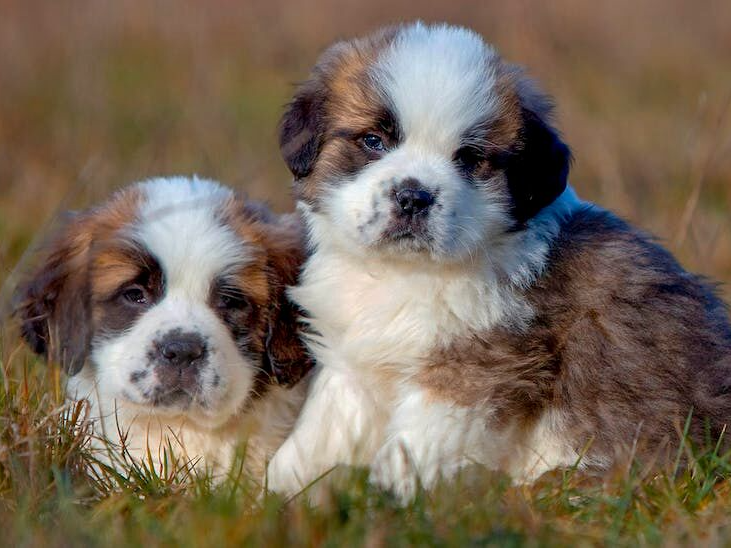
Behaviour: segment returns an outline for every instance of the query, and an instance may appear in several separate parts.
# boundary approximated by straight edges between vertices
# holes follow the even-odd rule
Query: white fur
[[[494,63],[497,59],[497,51],[484,43],[479,35],[467,29],[445,25],[429,26],[417,23],[402,30],[387,49],[379,56],[374,72],[385,96],[394,107],[407,140],[417,141],[424,147],[437,150],[458,148],[462,131],[481,119],[487,119],[497,106],[497,97],[491,93],[495,80]]]
[[[383,444],[373,460],[371,472],[371,481],[386,488],[392,489],[397,496],[404,500],[412,498],[419,483],[428,489],[441,477],[450,478],[465,465],[492,460],[497,462],[499,446],[490,434],[484,412],[454,405],[431,401],[423,391],[405,385],[396,401]]]
[[[96,446],[103,462],[116,465],[130,459],[147,462],[148,449],[159,473],[172,456],[164,454],[170,444],[176,457],[219,474],[226,471],[232,460],[236,446],[249,436],[246,460],[261,472],[265,462],[290,429],[303,399],[304,385],[291,389],[273,387],[261,399],[251,400],[256,371],[262,365],[244,356],[238,348],[227,327],[213,310],[209,301],[212,286],[216,279],[246,264],[252,257],[247,243],[221,220],[222,209],[233,199],[232,191],[212,181],[180,178],[152,179],[136,186],[142,197],[134,223],[121,230],[120,237],[130,239],[142,246],[158,261],[164,276],[165,289],[161,300],[143,312],[126,331],[111,335],[97,333],[93,338],[89,363],[69,381],[69,397],[90,399]],[[207,356],[199,372],[198,389],[191,402],[152,405],[149,395],[159,384],[158,370],[149,358],[161,336],[177,329],[197,334],[207,341]],[[134,374],[141,375],[134,383],[131,379]]]
[[[209,364],[201,370],[201,391],[195,402],[185,413],[186,419],[207,427],[221,426],[247,400],[257,364],[247,363],[237,348],[226,327],[211,309],[209,302],[210,289],[215,278],[248,261],[245,243],[217,219],[218,212],[232,195],[231,191],[213,182],[194,179],[153,179],[139,186],[144,196],[138,219],[128,230],[130,236],[145,247],[159,262],[165,278],[165,290],[163,298],[141,316],[129,330],[110,339],[100,338],[93,342],[91,359],[98,373],[97,393],[104,400],[119,399],[130,403],[146,405],[144,393],[154,388],[158,381],[156,372],[150,365],[147,356],[161,336],[175,329],[199,334],[209,341]],[[156,413],[177,416],[182,412],[176,405],[171,410],[160,406]],[[148,372],[147,376],[134,384],[129,381],[132,374]],[[219,382],[213,383],[217,375]]]
[[[340,463],[367,465],[382,442],[382,438],[387,418],[384,405],[388,400],[371,390],[369,385],[354,378],[357,372],[336,366],[319,369],[313,378],[308,395],[297,422],[297,427],[277,451],[268,468],[267,483],[271,490],[291,495],[295,494]]]
[[[496,257],[506,257],[501,261],[483,259],[482,264],[459,265],[358,257],[330,245],[322,216],[303,208],[312,230],[312,239],[321,244],[306,264],[299,285],[291,290],[291,297],[310,313],[313,330],[318,333],[310,346],[318,365],[315,381],[294,430],[270,462],[268,484],[274,490],[294,494],[337,464],[374,462],[374,478],[406,496],[413,492],[414,475],[403,474],[403,467],[389,468],[405,452],[428,484],[473,460],[495,469],[503,463],[503,451],[526,443],[518,432],[493,448],[489,444],[496,442],[485,421],[490,409],[477,411],[433,403],[425,404],[422,389],[409,382],[435,346],[446,345],[455,338],[509,321],[519,330],[533,312],[515,289],[530,284],[544,267],[550,239],[557,233],[560,218],[581,204],[570,187],[564,194],[531,221],[527,230],[511,234]],[[524,451],[510,464],[515,477],[531,476],[544,462],[548,468],[575,462],[575,455],[551,438],[546,422],[540,422]]]
[[[465,465],[476,464],[506,471],[518,482],[530,482],[545,472],[560,466],[570,466],[579,463],[579,456],[562,438],[563,423],[560,414],[548,410],[528,433],[514,425],[498,430],[490,426],[491,408],[469,408],[437,401],[429,401],[429,395],[423,391],[409,387],[394,408],[391,421],[386,432],[385,442],[372,463],[371,481],[393,491],[404,502],[413,498],[418,484],[429,490],[440,479],[452,479]]]
[[[497,107],[498,99],[494,91],[496,54],[472,31],[447,26],[429,27],[417,24],[406,28],[381,55],[372,70],[372,77],[384,96],[385,103],[391,105],[403,133],[404,140],[380,160],[370,164],[350,180],[337,182],[337,188],[326,202],[324,220],[335,234],[326,239],[353,253],[370,252],[375,247],[396,255],[411,252],[410,243],[383,244],[382,236],[391,219],[394,189],[405,179],[416,179],[424,189],[434,193],[436,200],[428,219],[431,242],[429,251],[434,261],[463,261],[501,235],[510,224],[508,196],[499,190],[501,179],[480,183],[490,189],[466,187],[463,176],[454,164],[453,153],[461,146],[464,133],[481,120],[489,119]]]
[[[503,173],[485,181],[470,181],[455,164],[454,155],[475,125],[489,121],[500,108],[500,94],[495,88],[498,59],[494,50],[472,31],[446,26],[426,26],[419,23],[400,29],[392,43],[380,53],[369,73],[395,117],[401,132],[400,142],[348,179],[318,182],[327,194],[314,208],[300,203],[315,251],[304,267],[299,286],[291,289],[291,297],[308,312],[313,334],[309,346],[317,361],[317,376],[295,430],[270,462],[268,482],[272,489],[294,494],[338,463],[373,463],[372,479],[408,498],[414,491],[417,476],[428,486],[473,460],[492,468],[507,468],[516,479],[531,477],[549,467],[573,463],[576,456],[559,437],[560,417],[545,416],[531,433],[509,427],[499,435],[490,425],[491,408],[472,409],[431,401],[427,393],[412,380],[425,366],[433,349],[504,324],[515,330],[524,329],[534,313],[522,293],[543,271],[551,241],[557,235],[561,218],[578,206],[578,200],[570,188],[529,222],[527,229],[515,231]],[[418,221],[426,225],[427,238],[389,239],[389,228],[401,214],[393,199],[405,179],[434,195],[434,203]]]
[[[221,209],[233,196],[232,191],[212,181],[195,178],[176,178],[154,179],[140,185],[144,190],[145,200],[141,208],[139,220],[132,233],[157,257],[170,280],[169,286],[178,288],[186,293],[190,299],[206,300],[212,279],[248,262],[246,243],[229,228],[222,224],[218,216]]]
[[[91,368],[85,367],[80,373],[69,379],[67,387],[68,397],[73,400],[85,399],[90,403],[89,417],[92,422],[92,448],[96,459],[124,474],[128,465],[141,463],[152,468],[161,476],[175,465],[185,468],[189,467],[198,473],[211,475],[214,480],[221,480],[229,470],[238,449],[244,449],[246,469],[257,482],[261,480],[267,462],[290,432],[305,398],[307,382],[302,382],[291,388],[273,386],[263,398],[252,400],[251,405],[226,418],[220,425],[215,427],[201,426],[184,413],[160,413],[148,406],[134,404],[121,398],[111,398],[101,395],[98,388],[99,382]]]

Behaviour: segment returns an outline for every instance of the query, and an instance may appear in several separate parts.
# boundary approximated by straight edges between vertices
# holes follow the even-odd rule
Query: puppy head
[[[302,254],[299,225],[294,217],[277,218],[260,205],[248,204],[229,190],[211,181],[178,178],[153,180],[121,190],[106,205],[76,215],[53,240],[42,265],[19,290],[16,309],[24,336],[34,350],[58,362],[72,375],[86,366],[92,368],[100,398],[141,405],[163,415],[185,415],[203,425],[219,425],[240,409],[251,395],[262,392],[272,376],[293,383],[304,373],[309,364],[297,334],[296,313],[285,297],[285,286],[295,283]]]
[[[336,44],[323,54],[308,81],[298,89],[280,124],[280,142],[284,158],[294,175],[297,198],[304,203],[318,240],[335,241],[347,250],[428,257],[440,261],[460,261],[486,248],[504,234],[524,228],[525,223],[562,193],[565,188],[570,158],[569,150],[549,123],[550,103],[516,67],[504,63],[493,49],[470,30],[442,25],[429,27],[420,23],[387,29],[364,39]]]

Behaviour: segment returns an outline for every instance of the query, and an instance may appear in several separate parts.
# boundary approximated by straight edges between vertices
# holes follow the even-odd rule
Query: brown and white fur
[[[282,153],[294,175],[299,207],[306,220],[313,251],[291,296],[308,314],[316,373],[296,428],[268,465],[269,487],[291,494],[339,463],[370,465],[372,480],[408,499],[419,481],[427,488],[471,462],[502,470],[525,482],[552,468],[575,465],[607,468],[636,443],[637,455],[653,456],[680,441],[677,428],[693,410],[690,433],[697,440],[718,438],[731,414],[731,333],[726,310],[709,285],[683,269],[654,241],[601,208],[579,201],[567,182],[571,154],[550,123],[550,103],[517,68],[504,62],[477,34],[462,28],[417,23],[384,30],[366,38],[335,44],[322,55],[310,79],[300,87],[281,122]]]
[[[246,439],[246,466],[261,477],[265,462],[289,432],[304,398],[304,382],[298,382],[307,372],[310,362],[298,336],[297,312],[286,296],[283,288],[295,282],[303,256],[302,231],[298,215],[274,216],[262,204],[249,203],[226,187],[207,180],[180,177],[154,179],[121,189],[105,204],[73,216],[52,240],[41,265],[19,289],[17,309],[24,337],[35,351],[62,365],[69,375],[68,396],[73,399],[89,398],[96,450],[101,461],[116,466],[131,458],[160,469],[174,457],[218,476],[227,471],[237,448]]]

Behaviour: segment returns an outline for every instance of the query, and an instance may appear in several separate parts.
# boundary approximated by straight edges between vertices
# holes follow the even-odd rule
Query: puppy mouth
[[[421,218],[415,218],[411,219],[396,219],[382,232],[381,236],[377,242],[379,246],[391,247],[395,246],[399,249],[414,251],[429,251],[433,244],[433,239],[426,225],[426,220]]]
[[[150,399],[151,406],[160,407],[168,407],[173,405],[186,409],[190,407],[196,398],[198,394],[189,392],[189,391],[179,387],[167,389],[167,390],[159,388],[154,391]]]
[[[200,404],[202,403],[201,397],[202,393],[201,385],[197,378],[192,378],[181,373],[171,379],[169,374],[164,382],[159,383],[149,393],[145,395],[150,405],[157,407],[173,407],[187,409],[195,403]]]

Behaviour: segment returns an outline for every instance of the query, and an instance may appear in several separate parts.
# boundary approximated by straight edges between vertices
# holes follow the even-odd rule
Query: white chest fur
[[[530,308],[512,288],[497,281],[498,274],[485,268],[470,268],[446,266],[422,268],[418,265],[356,260],[343,255],[321,252],[314,255],[303,272],[301,285],[291,290],[291,295],[311,316],[310,324],[317,335],[311,350],[327,359],[317,362],[365,374],[383,369],[396,370],[406,377],[418,367],[433,347],[444,344],[465,333],[487,330],[507,318],[520,322],[530,318]]]
[[[324,354],[318,364],[329,367],[343,367],[360,372],[395,367],[406,376],[435,346],[444,345],[465,334],[488,331],[498,324],[510,324],[519,329],[531,318],[532,311],[521,295],[521,289],[531,284],[545,267],[550,241],[558,232],[560,219],[581,204],[570,186],[561,197],[532,220],[527,230],[494,235],[470,261],[456,264],[436,262],[427,257],[422,260],[404,259],[359,251],[350,252],[322,215],[303,207],[313,241],[318,242],[316,250],[306,264],[300,279],[300,285],[289,290],[292,298],[308,312],[313,329],[318,335],[312,350],[317,355]]]
[[[401,462],[405,446],[424,480],[451,472],[469,460],[492,465],[506,458],[515,441],[510,434],[502,442],[489,434],[489,414],[429,402],[422,389],[408,380],[427,365],[431,350],[473,333],[486,333],[497,325],[510,325],[520,330],[532,316],[532,309],[522,297],[521,288],[529,285],[544,268],[550,240],[558,232],[559,218],[579,204],[571,188],[562,197],[533,220],[529,230],[507,235],[485,247],[490,250],[467,265],[436,264],[349,254],[313,213],[309,215],[310,228],[319,246],[304,268],[298,287],[291,289],[291,297],[307,311],[314,334],[309,346],[317,361],[316,375],[295,429],[273,458],[268,469],[270,488],[292,494],[338,463],[372,465],[373,479],[406,494],[414,488]],[[553,418],[528,437],[552,451],[529,447],[511,472],[515,477],[532,476],[541,466],[535,466],[546,452],[557,454],[562,462],[571,457],[562,448],[554,449],[553,424],[561,418]],[[447,448],[450,456],[434,452],[434,447]],[[490,447],[493,440],[501,447]]]
[[[272,387],[261,397],[220,426],[213,428],[199,425],[183,416],[167,416],[156,414],[153,409],[114,399],[100,393],[91,368],[87,366],[77,375],[69,379],[67,390],[70,399],[87,399],[90,404],[89,418],[93,425],[92,448],[96,459],[124,474],[131,461],[154,468],[161,476],[173,461],[183,467],[191,467],[197,473],[210,473],[214,479],[219,479],[230,469],[237,451],[246,441],[244,461],[247,470],[257,482],[263,477],[266,462],[290,432],[303,402],[307,383],[301,382],[293,388]]]

